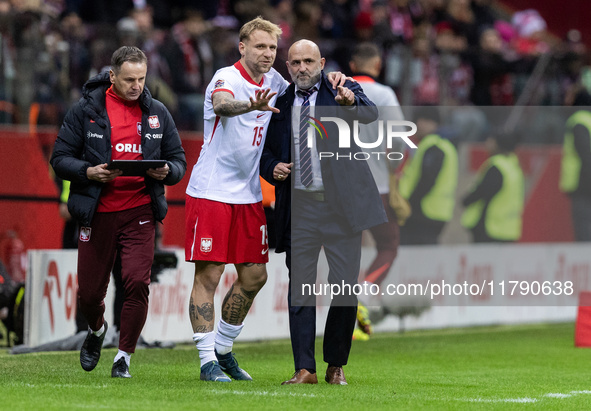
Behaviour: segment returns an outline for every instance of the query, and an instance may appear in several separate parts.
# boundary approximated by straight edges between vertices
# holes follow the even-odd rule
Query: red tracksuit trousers
[[[104,302],[116,254],[121,254],[122,278],[125,290],[125,297],[121,314],[121,319],[119,349],[133,354],[147,316],[150,276],[154,253],[155,223],[151,205],[148,204],[119,212],[95,213],[90,227],[82,227],[78,245],[78,290],[79,306],[91,329],[95,331],[101,328],[104,321],[105,304]]]

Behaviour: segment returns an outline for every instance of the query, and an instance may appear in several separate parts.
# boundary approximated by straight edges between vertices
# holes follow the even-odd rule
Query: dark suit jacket
[[[342,158],[360,151],[351,137],[351,148],[339,148],[338,130],[335,124],[327,121],[323,123],[326,128],[328,138],[316,138],[318,151],[335,153],[334,157],[321,159],[321,168],[326,200],[337,214],[343,217],[354,233],[388,221],[380,197],[367,162],[363,160],[350,160]],[[260,173],[263,178],[275,186],[276,201],[275,206],[275,214],[277,238],[276,252],[284,252],[286,246],[290,246],[291,212],[291,191],[294,180],[290,177],[280,182],[273,178],[273,169],[280,162],[291,163],[292,133],[292,107],[295,96],[295,85],[291,84],[283,95],[278,98],[276,106],[281,112],[272,115],[260,164]],[[337,93],[322,72],[322,78],[315,106],[335,106],[334,116],[343,117],[343,113],[350,115],[361,123],[369,123],[377,119],[378,111],[374,104],[367,97],[358,83],[348,82],[344,86],[354,92],[356,101],[354,109],[341,108],[334,99]],[[341,156],[339,160],[336,159],[336,152]]]

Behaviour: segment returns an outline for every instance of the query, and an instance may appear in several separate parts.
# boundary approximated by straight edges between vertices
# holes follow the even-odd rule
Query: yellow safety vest
[[[485,230],[488,236],[493,239],[507,241],[517,241],[522,235],[522,217],[524,205],[524,176],[517,157],[514,153],[508,155],[500,154],[492,156],[484,163],[479,172],[479,182],[483,179],[488,170],[494,166],[500,171],[503,178],[503,183],[501,189],[490,201],[487,208],[484,200],[480,200],[468,206],[462,216],[462,225],[469,229],[474,228],[479,222],[486,206],[486,213],[484,223]]]
[[[455,201],[455,192],[458,181],[458,159],[457,150],[449,140],[441,138],[439,135],[431,134],[423,138],[418,145],[415,155],[405,169],[399,184],[399,192],[407,201],[411,196],[421,178],[422,166],[423,158],[426,151],[431,147],[435,146],[442,150],[444,154],[444,160],[440,171],[431,190],[421,199],[421,209],[424,215],[429,219],[446,222],[452,220]]]
[[[585,126],[589,131],[591,137],[591,112],[581,110],[574,113],[566,122],[566,130],[563,145],[563,150],[561,166],[561,171],[559,185],[561,191],[568,193],[574,192],[578,189],[580,181],[581,159],[575,148],[574,137],[572,130],[578,124]]]
[[[68,201],[70,190],[70,186],[71,184],[69,180],[62,180],[62,191],[60,195],[60,202],[63,203],[67,203]]]

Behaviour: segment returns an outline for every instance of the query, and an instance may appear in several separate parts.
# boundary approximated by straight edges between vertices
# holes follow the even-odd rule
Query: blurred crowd
[[[118,0],[0,0],[0,123],[59,125],[67,109],[79,98],[85,80],[108,67],[111,53],[121,45],[136,45],[145,51],[149,59],[147,88],[168,106],[181,130],[201,130],[203,93],[215,70],[239,60],[237,31],[243,23],[259,15],[279,24],[283,31],[275,68],[287,76],[284,62],[289,45],[297,39],[307,38],[318,43],[327,60],[327,71],[339,70],[349,74],[348,64],[352,45],[369,40],[381,47],[384,62],[380,80],[395,90],[402,105],[479,106],[547,105],[552,106],[571,105],[578,95],[591,87],[587,50],[578,31],[572,29],[564,39],[549,35],[547,22],[533,9],[508,14],[493,0],[216,0],[212,1]]]

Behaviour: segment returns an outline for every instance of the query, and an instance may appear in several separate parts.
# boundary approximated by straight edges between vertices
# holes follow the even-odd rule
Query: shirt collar
[[[318,91],[320,87],[320,81],[318,81],[314,86],[307,90],[305,91],[310,91],[315,90],[313,91]],[[295,88],[295,92],[297,96],[299,96],[298,92],[301,90],[296,83]]]

